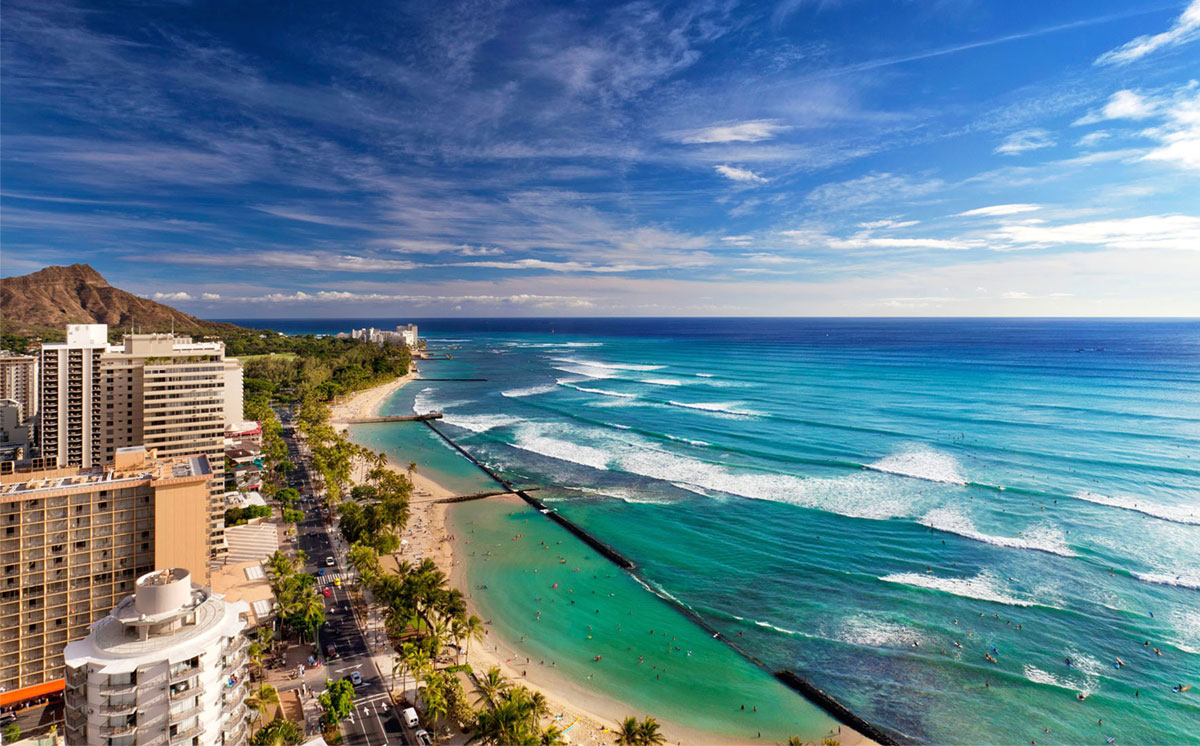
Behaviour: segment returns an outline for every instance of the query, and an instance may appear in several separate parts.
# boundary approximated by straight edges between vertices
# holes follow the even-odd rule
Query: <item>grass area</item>
[[[257,354],[251,355],[237,355],[238,359],[242,361],[247,361],[265,359],[271,359],[291,361],[297,359],[297,353],[282,352],[280,353]]]

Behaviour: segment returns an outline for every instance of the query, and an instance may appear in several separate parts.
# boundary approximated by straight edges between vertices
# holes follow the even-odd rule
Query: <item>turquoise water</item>
[[[1200,710],[1200,322],[958,321],[645,321],[455,322],[422,326],[432,347],[451,350],[455,360],[425,362],[426,374],[485,376],[487,383],[413,383],[391,403],[399,411],[443,409],[446,429],[478,457],[520,482],[544,486],[543,499],[632,558],[656,592],[677,598],[771,666],[796,670],[867,719],[907,741],[939,743],[1195,743]],[[519,630],[528,621],[520,607],[497,606],[495,621]],[[708,702],[685,694],[675,712],[704,711]],[[648,695],[636,682],[627,685],[630,701]],[[516,576],[497,584],[529,593]]]

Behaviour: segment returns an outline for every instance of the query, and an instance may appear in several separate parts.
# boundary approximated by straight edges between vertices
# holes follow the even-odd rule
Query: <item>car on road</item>
[[[428,732],[424,729],[419,729],[415,734],[417,741],[420,746],[432,746],[432,740]]]
[[[329,587],[325,587],[322,591],[322,595],[327,598],[331,596],[332,592],[330,588]]]
[[[331,659],[337,657],[337,652],[335,647],[332,643],[326,646],[326,657]]]
[[[332,556],[326,557],[325,563],[327,567],[332,567],[336,565],[335,560]]]
[[[419,727],[420,723],[418,714],[415,708],[410,707],[404,709],[402,712],[402,718],[406,726],[410,728],[415,728]]]
[[[339,578],[335,578],[333,582],[334,586],[339,587],[342,585],[341,579]]]
[[[361,675],[358,671],[352,671],[350,675],[351,682],[355,687],[360,686],[363,682]]]

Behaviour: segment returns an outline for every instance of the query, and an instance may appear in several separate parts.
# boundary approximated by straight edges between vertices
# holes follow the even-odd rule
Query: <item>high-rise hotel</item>
[[[224,552],[223,510],[224,478],[223,436],[229,402],[242,401],[240,365],[236,359],[225,359],[223,342],[194,342],[191,338],[172,334],[126,334],[121,345],[107,345],[107,325],[68,325],[66,343],[43,344],[41,358],[42,458],[57,457],[57,464],[89,467],[110,464],[117,449],[136,445],[157,449],[162,456],[203,454],[209,460],[211,473],[209,515],[210,549],[215,556]]]

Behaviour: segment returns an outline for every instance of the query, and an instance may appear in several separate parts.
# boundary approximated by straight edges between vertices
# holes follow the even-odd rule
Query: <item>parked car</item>
[[[410,728],[417,728],[420,724],[420,723],[417,711],[413,707],[403,709],[402,714],[402,718],[406,726]]]
[[[336,658],[337,656],[336,648],[333,644],[329,644],[326,648],[326,658]]]
[[[417,741],[420,746],[432,746],[432,740],[428,732],[424,729],[419,729],[415,734]]]

